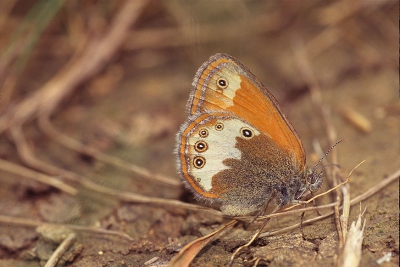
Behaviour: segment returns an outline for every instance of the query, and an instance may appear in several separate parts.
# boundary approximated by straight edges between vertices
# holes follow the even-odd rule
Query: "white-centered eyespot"
[[[223,130],[224,126],[224,124],[220,122],[219,122],[215,124],[215,130],[219,131]]]
[[[195,150],[200,153],[206,151],[208,148],[208,146],[206,142],[202,141],[197,141],[194,146]]]
[[[220,77],[217,80],[217,86],[222,90],[226,89],[229,85],[229,83],[227,79]]]
[[[196,156],[195,158],[194,156],[193,163],[194,167],[199,169],[203,167],[205,165],[206,161],[204,157],[200,156]]]
[[[244,127],[240,129],[240,132],[243,138],[248,139],[252,139],[250,138],[254,137],[254,133],[253,130],[250,129],[246,127]]]
[[[207,137],[209,133],[207,129],[203,128],[199,130],[199,136],[203,138]]]

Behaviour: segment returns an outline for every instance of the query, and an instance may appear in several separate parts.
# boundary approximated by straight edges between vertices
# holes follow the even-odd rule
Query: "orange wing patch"
[[[289,154],[295,152],[296,162],[303,169],[305,165],[305,152],[300,139],[290,122],[284,118],[280,111],[274,98],[273,101],[269,95],[268,99],[261,90],[254,86],[254,83],[244,76],[241,76],[241,88],[236,93],[234,100],[234,106],[227,109],[237,116],[243,118],[262,132],[272,138],[278,145],[280,147]]]

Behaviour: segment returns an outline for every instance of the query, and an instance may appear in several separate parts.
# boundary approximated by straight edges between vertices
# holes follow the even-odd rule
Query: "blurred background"
[[[125,191],[149,197],[196,203],[181,185],[175,166],[175,135],[186,118],[185,106],[196,70],[215,53],[228,53],[248,67],[273,94],[299,134],[306,149],[308,165],[313,165],[320,157],[313,149],[313,141],[318,140],[325,152],[336,141],[345,137],[346,141],[337,147],[338,161],[345,177],[361,160],[367,160],[353,175],[350,181],[352,198],[366,191],[399,169],[399,118],[400,111],[398,85],[398,1],[294,1],[234,0],[230,1],[146,0],[125,1],[61,0],[1,0],[0,8],[0,215],[0,266],[39,266],[46,262],[59,242],[47,239],[35,228],[44,222],[100,228],[128,233],[132,240],[79,231],[78,239],[58,266],[139,266],[156,256],[159,265],[166,263],[181,246],[207,232],[207,227],[221,226],[221,220],[181,208],[171,208],[122,200],[111,194],[103,194],[82,185],[82,177],[105,188]],[[363,247],[362,266],[376,266],[376,260],[390,253],[394,256],[385,266],[398,266],[398,179],[365,202],[367,224]],[[329,237],[332,254],[319,254],[314,261],[304,258],[308,264],[335,263],[337,250],[334,219],[323,221],[322,233],[306,228],[306,234],[313,245],[312,250]],[[195,260],[192,266],[217,266],[227,262],[235,245],[226,241],[225,246],[220,243],[215,244]],[[61,189],[38,181],[41,173],[50,179],[61,179],[68,187]],[[135,167],[100,160],[94,154],[110,155]],[[285,265],[285,261],[272,257],[268,263]],[[351,214],[357,216],[360,208],[357,204]],[[278,228],[284,223],[276,220],[272,226]],[[322,108],[328,110],[328,118],[321,113]],[[328,181],[324,185],[325,191],[333,184]],[[326,196],[324,203],[332,202],[332,197]],[[154,181],[156,174],[162,178]]]

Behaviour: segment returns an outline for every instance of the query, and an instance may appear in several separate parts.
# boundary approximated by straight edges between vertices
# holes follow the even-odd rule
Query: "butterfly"
[[[213,56],[199,68],[195,76],[187,106],[188,118],[181,126],[176,139],[177,168],[184,183],[194,194],[197,199],[220,203],[220,209],[225,215],[236,216],[249,215],[262,210],[271,202],[276,206],[275,211],[290,203],[298,203],[306,192],[315,192],[320,189],[323,181],[323,172],[316,172],[315,167],[311,169],[307,168],[305,151],[301,141],[293,126],[281,111],[278,102],[260,81],[242,64],[232,56],[220,53]]]

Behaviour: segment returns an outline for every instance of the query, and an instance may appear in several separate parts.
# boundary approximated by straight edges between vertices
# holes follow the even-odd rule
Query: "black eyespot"
[[[240,130],[242,137],[244,137],[246,139],[251,139],[254,135],[253,131],[251,129],[244,127]]]
[[[223,130],[224,126],[223,123],[218,122],[217,124],[216,122],[215,129],[215,130],[219,131]]]
[[[194,147],[196,151],[201,153],[202,152],[206,151],[208,148],[208,146],[206,142],[202,141],[197,141],[194,146]]]
[[[203,167],[204,166],[206,162],[205,158],[200,156],[196,156],[193,160],[193,163],[194,167],[199,169]]]
[[[221,90],[222,88],[222,90],[227,88],[229,84],[228,82],[225,78],[221,78],[221,77],[217,79],[217,85]]]
[[[207,129],[203,128],[204,129],[200,129],[199,134],[199,136],[204,138],[208,136],[209,133]]]

